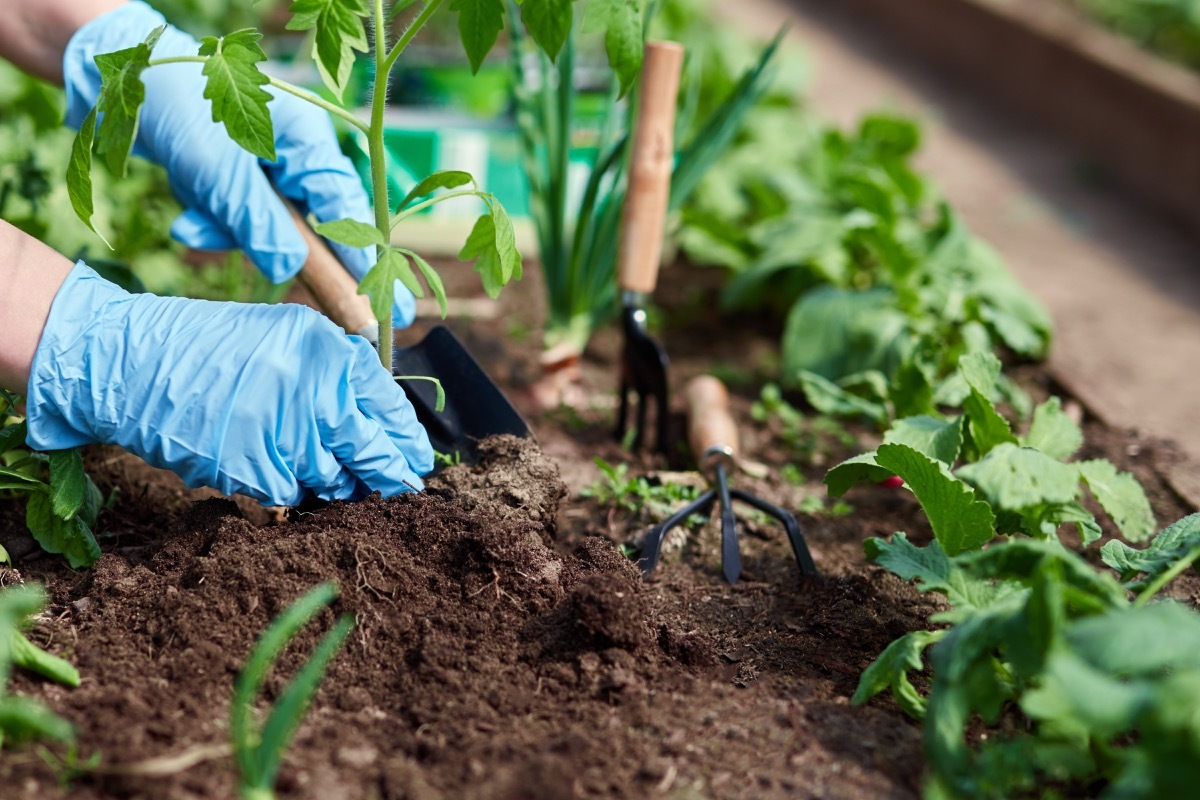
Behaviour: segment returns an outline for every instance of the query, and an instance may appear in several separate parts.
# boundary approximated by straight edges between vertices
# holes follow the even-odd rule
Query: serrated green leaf
[[[917,497],[943,550],[950,556],[982,546],[994,537],[995,516],[988,504],[978,499],[970,488],[951,473],[946,465],[929,457],[906,445],[894,444],[882,444],[876,452],[876,462],[882,467],[901,477]]]
[[[28,497],[26,509],[26,524],[31,533],[46,552],[65,555],[71,567],[78,569],[92,566],[102,553],[90,529],[78,516],[66,521],[54,514],[48,494],[36,493]]]
[[[505,8],[503,0],[451,0],[450,11],[458,13],[458,26],[460,37],[474,73],[478,71],[487,55],[491,50],[504,26]]]
[[[889,384],[888,397],[892,404],[894,414],[899,418],[936,414],[934,400],[934,383],[932,374],[924,367],[913,359],[903,361]]]
[[[995,391],[1001,368],[999,360],[988,351],[963,356],[959,364],[959,371],[970,388],[970,392],[963,402],[964,413],[968,420],[972,441],[981,456],[985,455],[998,445],[1006,443],[1017,445],[1017,439],[1013,434],[1008,423],[996,410],[991,398]]]
[[[151,33],[145,41],[133,47],[94,57],[102,79],[102,88],[96,107],[102,116],[96,130],[96,152],[104,157],[111,171],[118,176],[125,176],[127,162],[132,150],[138,130],[141,107],[145,99],[145,87],[141,80],[141,74],[148,66],[153,49],[165,28],[161,26]]]
[[[201,73],[207,78],[203,96],[212,102],[212,118],[215,123],[223,123],[230,137],[248,152],[269,161],[276,159],[274,130],[268,106],[273,96],[262,88],[270,79],[259,70],[257,64],[268,59],[259,43],[263,35],[251,29],[242,29],[222,38],[208,37],[203,40],[200,54],[208,56]]]
[[[1123,581],[1130,581],[1140,573],[1147,573],[1147,580],[1159,575],[1180,559],[1200,547],[1200,514],[1192,514],[1168,526],[1152,539],[1146,548],[1139,550],[1117,540],[1110,541],[1101,548],[1101,557],[1105,564],[1117,572]]]
[[[872,537],[864,542],[864,551],[869,560],[887,569],[905,580],[916,580],[921,592],[935,591],[945,595],[956,609],[965,610],[984,608],[1009,591],[1007,587],[970,576],[952,562],[936,540],[925,547],[915,547],[903,532],[896,532],[890,541]]]
[[[956,474],[983,493],[997,509],[1017,511],[1044,504],[1064,504],[1074,501],[1079,491],[1079,472],[1073,465],[1064,464],[1037,450],[1008,443],[1000,443],[979,462],[961,467]]]
[[[1078,463],[1079,472],[1092,494],[1112,519],[1125,538],[1131,541],[1143,541],[1154,533],[1156,526],[1154,515],[1142,486],[1132,474],[1118,471],[1114,465],[1104,460],[1092,460]]]
[[[1035,409],[1030,429],[1023,441],[1023,445],[1037,449],[1051,457],[1060,460],[1065,460],[1074,454],[1083,444],[1083,437],[1079,426],[1063,412],[1060,398],[1053,397]]]
[[[293,16],[286,26],[288,30],[314,30],[313,55],[324,83],[338,98],[342,98],[351,73],[356,51],[367,52],[368,44],[363,19],[370,11],[365,0],[294,0],[290,10]]]
[[[358,293],[368,295],[376,319],[383,319],[391,310],[395,301],[395,281],[399,281],[417,297],[424,297],[424,290],[413,272],[408,258],[395,248],[388,248],[359,284]]]
[[[93,188],[91,175],[92,163],[92,151],[96,130],[97,108],[93,107],[84,120],[74,139],[66,174],[67,190],[72,206],[80,220],[84,222],[88,228],[99,235],[92,220],[94,213]]]
[[[908,672],[923,670],[922,654],[927,647],[945,637],[945,631],[915,631],[893,641],[863,673],[851,701],[855,705],[864,703],[877,694],[890,689],[894,698],[903,711],[915,719],[923,719],[925,711],[925,701],[909,680]]]
[[[53,513],[64,521],[72,519],[82,508],[87,494],[88,480],[79,451],[75,449],[53,451],[49,452],[50,478],[50,500]]]
[[[522,273],[521,256],[515,245],[515,235],[511,221],[501,205],[494,200],[490,203],[491,213],[479,217],[459,255],[461,261],[475,260],[475,270],[480,274],[485,291],[492,299],[496,298],[503,287],[512,279],[519,279]]]
[[[605,48],[610,66],[619,79],[621,96],[626,94],[632,86],[641,70],[644,49],[643,34],[643,20],[644,0],[589,0],[585,10],[584,32],[603,32],[605,36]]]
[[[331,240],[353,247],[362,247],[386,245],[387,241],[382,233],[375,226],[351,219],[344,219],[319,224],[313,229],[320,235]]]
[[[448,309],[446,291],[442,280],[436,269],[417,253],[410,251],[405,251],[417,266],[424,277],[439,305],[439,309],[443,320],[446,316]]]
[[[574,0],[523,0],[521,7],[521,18],[533,39],[544,52],[554,61],[569,36],[573,21],[573,10]]]
[[[964,419],[960,417],[948,421],[924,415],[897,420],[885,434],[883,443],[893,443],[907,445],[929,457],[950,466],[955,462],[962,447]]]
[[[878,483],[890,477],[891,473],[876,464],[874,451],[853,457],[830,469],[825,475],[824,480],[830,495],[835,498],[843,496],[850,488],[861,483]]]
[[[1098,572],[1080,556],[1063,548],[1058,542],[1027,539],[1014,539],[1004,544],[981,551],[964,554],[955,559],[955,563],[970,574],[979,578],[1018,581],[1028,586],[1039,580],[1048,564],[1055,563],[1062,585],[1076,588],[1084,593],[1072,595],[1076,602],[1086,598],[1089,606],[1099,609],[1121,607],[1127,604],[1125,592],[1110,574]]]
[[[13,468],[0,467],[0,490],[13,490],[26,493],[31,492],[49,493],[49,487],[42,481]]]
[[[451,170],[434,173],[418,183],[404,198],[396,208],[396,213],[404,209],[411,202],[416,199],[430,194],[439,189],[450,189],[475,182],[473,177],[469,172]]]

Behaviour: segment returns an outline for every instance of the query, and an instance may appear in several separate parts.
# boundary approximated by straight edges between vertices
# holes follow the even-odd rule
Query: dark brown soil
[[[17,798],[205,798],[234,796],[237,770],[226,749],[228,705],[234,679],[259,633],[288,604],[320,581],[337,580],[342,596],[285,651],[262,711],[341,612],[354,615],[357,626],[333,664],[285,761],[278,786],[282,798],[664,798],[916,797],[922,770],[920,728],[886,698],[858,708],[848,703],[862,669],[894,638],[925,625],[940,602],[862,561],[862,539],[904,530],[920,542],[930,537],[910,494],[878,486],[854,491],[851,516],[798,514],[824,580],[804,583],[778,526],[740,507],[744,579],[733,587],[721,579],[718,535],[711,524],[673,543],[652,582],[644,580],[616,546],[643,531],[647,522],[600,506],[579,491],[599,476],[592,458],[631,463],[634,473],[688,467],[686,453],[630,455],[613,441],[611,404],[578,412],[541,414],[525,406],[539,440],[490,439],[480,465],[449,468],[421,495],[340,505],[283,516],[248,503],[196,498],[174,479],[114,450],[94,452],[90,468],[116,503],[100,519],[105,557],[91,571],[76,573],[34,552],[2,579],[47,582],[53,605],[33,637],[78,665],[85,683],[74,691],[16,676],[14,688],[42,699],[79,728],[79,761],[99,752],[103,765],[69,783],[33,747],[6,752],[0,762],[0,795]],[[845,449],[800,464],[804,484],[783,481],[781,468],[798,460],[770,429],[750,422],[748,409],[767,366],[772,332],[745,323],[715,333],[702,317],[682,314],[666,332],[676,384],[702,370],[721,370],[732,379],[744,449],[759,467],[735,479],[745,489],[795,510],[807,495],[823,495],[819,476]],[[1167,445],[1088,422],[1089,456],[1105,455],[1143,478],[1164,524],[1187,512],[1158,476],[1174,454]],[[518,400],[537,342],[502,347],[504,319],[457,327]],[[607,398],[618,342],[609,332],[596,338],[584,377],[597,398]],[[21,522],[17,508],[0,516],[0,539],[17,549]],[[675,309],[704,308],[703,281],[674,282],[701,293],[672,298]],[[1045,373],[1033,370],[1022,379],[1037,392],[1055,389]],[[1194,600],[1198,584],[1189,578],[1175,593]]]

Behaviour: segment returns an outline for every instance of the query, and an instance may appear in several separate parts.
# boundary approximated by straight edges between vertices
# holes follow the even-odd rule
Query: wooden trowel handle
[[[673,42],[646,42],[641,76],[639,104],[631,156],[627,194],[623,210],[619,259],[618,285],[623,290],[649,294],[654,291],[661,257],[671,177],[674,161],[674,135],[675,115],[683,56],[683,46]]]
[[[738,433],[736,424],[729,410],[729,394],[724,384],[714,376],[703,375],[692,379],[685,387],[685,398],[687,406],[688,442],[698,463],[706,464],[714,454],[720,454],[735,462],[739,455]]]
[[[298,277],[303,286],[310,292],[323,312],[348,333],[363,335],[372,340],[376,339],[378,325],[371,308],[369,298],[358,293],[357,281],[344,267],[321,236],[314,231],[293,205],[285,201],[308,247],[309,255]]]

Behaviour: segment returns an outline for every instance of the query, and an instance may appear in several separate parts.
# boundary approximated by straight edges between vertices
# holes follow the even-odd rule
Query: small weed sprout
[[[234,752],[240,774],[240,794],[244,800],[269,800],[274,797],[274,783],[283,757],[329,664],[353,629],[354,621],[350,615],[341,616],[280,696],[261,727],[256,728],[251,721],[251,709],[272,666],[282,651],[304,626],[337,597],[338,589],[334,583],[326,582],[315,587],[289,607],[271,623],[256,645],[236,682],[230,712],[230,727]]]
[[[839,449],[853,448],[857,443],[856,437],[834,418],[826,415],[808,417],[785,399],[779,386],[770,382],[762,387],[759,400],[751,406],[751,418],[773,431],[797,460],[816,466],[824,465],[831,453]]]
[[[627,511],[638,520],[656,523],[668,517],[682,506],[696,499],[701,491],[695,486],[671,482],[659,483],[645,476],[630,476],[630,464],[624,463],[613,465],[598,457],[593,460],[602,473],[602,477],[581,492],[582,497],[595,499],[602,506]],[[689,527],[703,524],[704,518],[694,514],[688,521]]]

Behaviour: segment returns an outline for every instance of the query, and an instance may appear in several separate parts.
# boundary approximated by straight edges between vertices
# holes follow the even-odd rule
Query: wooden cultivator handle
[[[374,316],[368,296],[359,294],[357,281],[344,267],[329,247],[325,240],[313,230],[293,205],[285,200],[296,224],[308,246],[309,255],[298,277],[299,281],[310,292],[325,315],[350,334],[362,335],[374,342],[378,335],[378,323]]]
[[[697,462],[703,466],[708,464],[715,458],[722,458],[734,463],[739,456],[738,430],[729,409],[729,394],[724,384],[714,376],[703,375],[692,379],[685,387],[685,398],[687,406],[688,441]]]
[[[640,85],[640,97],[631,155],[629,180],[623,211],[618,260],[618,285],[622,290],[652,294],[656,285],[666,220],[671,177],[674,164],[674,135],[675,115],[684,48],[675,42],[646,42]]]

